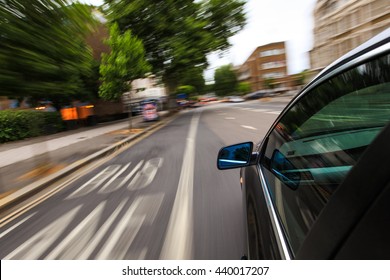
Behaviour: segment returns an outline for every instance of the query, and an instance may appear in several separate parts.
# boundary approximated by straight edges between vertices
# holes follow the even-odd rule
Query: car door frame
[[[293,254],[288,241],[284,233],[282,224],[278,217],[272,201],[262,169],[260,162],[265,148],[270,135],[285,114],[294,106],[299,102],[302,97],[327,80],[358,65],[390,52],[390,44],[389,29],[385,35],[381,35],[377,38],[375,38],[376,42],[372,43],[368,42],[339,59],[324,70],[311,82],[288,104],[275,121],[260,144],[256,147],[255,151],[260,155],[256,165],[257,180],[253,180],[254,169],[247,167],[242,170],[241,174],[243,181],[243,198],[246,204],[253,203],[251,200],[256,201],[259,191],[258,189],[247,187],[250,185],[260,185],[262,200],[266,206],[268,213],[267,218],[261,214],[263,209],[258,205],[253,207],[255,214],[257,227],[265,223],[272,226],[272,230],[265,231],[258,229],[259,236],[256,242],[261,243],[261,240],[275,240],[277,246],[273,246],[275,251],[272,255],[261,254],[266,258],[294,259],[295,257],[302,258],[317,258],[324,259],[331,258],[332,254],[321,254],[316,257],[305,253],[307,250],[300,250],[296,256]],[[313,236],[303,242],[302,247],[307,248],[306,246],[314,246],[314,242],[309,240],[315,240],[316,236],[313,232]],[[248,227],[248,208],[245,213],[248,244],[251,238],[248,234],[250,230]],[[320,224],[320,216],[315,224]],[[252,180],[251,184],[245,183]],[[268,221],[262,221],[259,219],[265,219]],[[263,243],[260,247],[266,247]],[[249,244],[248,246],[248,252],[250,252]],[[269,234],[264,233],[269,231]],[[251,253],[248,257],[251,258]]]

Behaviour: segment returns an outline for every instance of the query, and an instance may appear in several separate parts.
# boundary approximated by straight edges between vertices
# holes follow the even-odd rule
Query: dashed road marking
[[[257,128],[253,128],[255,127],[245,125],[241,125],[241,127],[248,129],[255,130],[257,130]]]
[[[281,112],[282,111],[277,111],[270,109],[264,109],[260,108],[260,109],[244,107],[235,107],[238,109],[248,111],[262,113],[273,114],[277,114],[278,116]]]

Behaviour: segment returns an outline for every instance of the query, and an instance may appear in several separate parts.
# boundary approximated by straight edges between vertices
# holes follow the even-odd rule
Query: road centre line
[[[266,113],[273,114],[274,114],[278,115],[282,112],[280,111],[270,111]]]
[[[193,186],[194,176],[195,154],[195,144],[198,125],[200,117],[200,113],[195,113],[192,118],[186,144],[178,187],[165,238],[160,256],[160,259],[178,259],[183,260],[188,259],[192,259],[193,255]]]
[[[241,127],[248,129],[255,130],[257,130],[257,128],[253,128],[255,127],[245,125],[241,125]]]

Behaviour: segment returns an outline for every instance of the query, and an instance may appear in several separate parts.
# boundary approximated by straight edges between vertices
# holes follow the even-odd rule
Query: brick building
[[[390,26],[390,4],[389,0],[318,0],[314,10],[314,48],[310,51],[311,69],[318,72],[326,66],[344,54],[376,35]]]
[[[238,80],[241,82],[249,82],[251,86],[251,91],[256,91],[269,88],[269,87],[278,88],[284,88],[288,86],[289,82],[287,67],[286,47],[284,42],[275,42],[269,44],[257,47],[256,49],[238,69]]]

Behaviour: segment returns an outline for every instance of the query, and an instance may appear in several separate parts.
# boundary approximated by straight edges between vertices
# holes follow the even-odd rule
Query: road
[[[233,104],[221,103],[182,112],[171,122],[151,135],[134,144],[124,151],[109,159],[97,167],[74,180],[61,186],[58,191],[0,227],[0,255],[1,259],[211,259],[239,259],[245,251],[242,210],[241,192],[239,184],[239,170],[219,171],[216,167],[216,157],[219,149],[225,145],[246,141],[260,141],[270,126],[287,103],[253,101]]]

